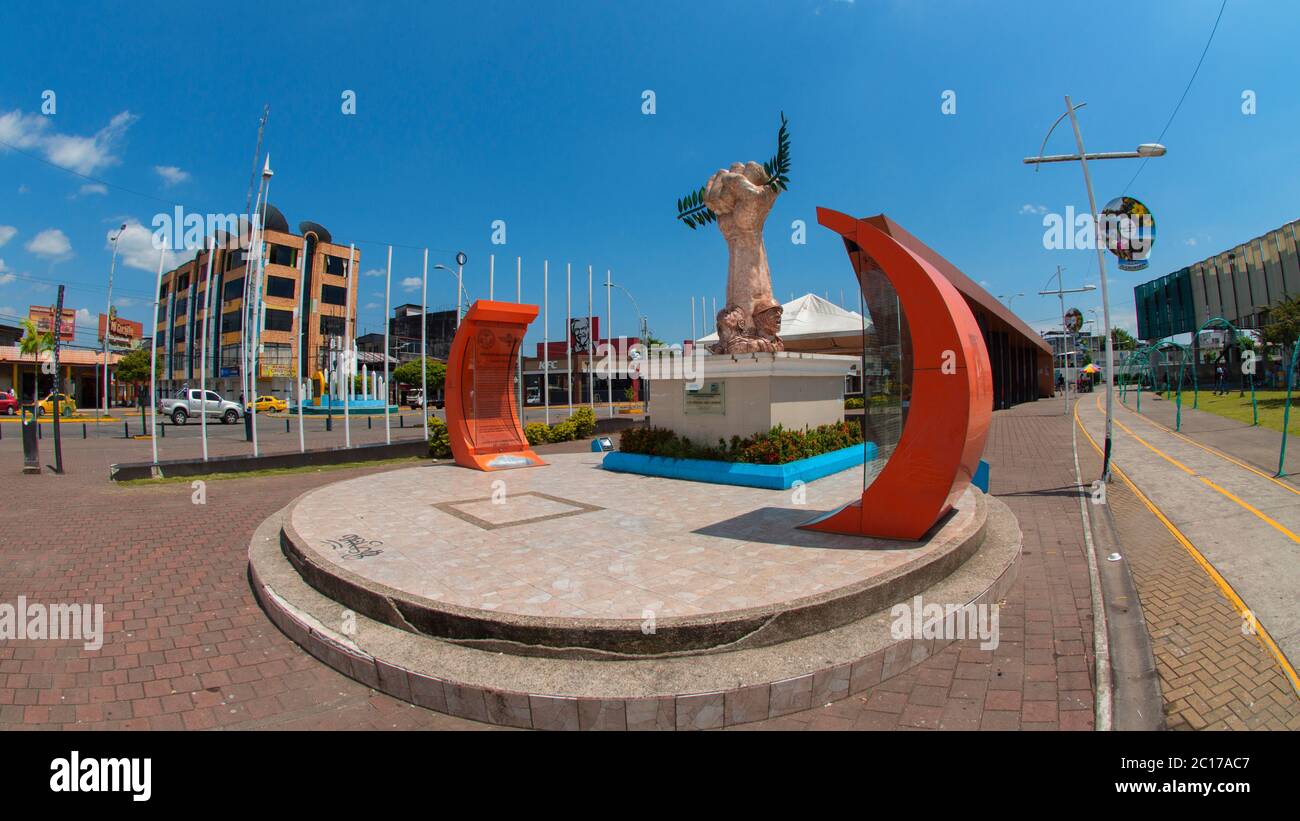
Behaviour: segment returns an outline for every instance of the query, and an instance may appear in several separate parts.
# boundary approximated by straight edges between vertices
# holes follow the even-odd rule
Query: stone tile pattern
[[[106,605],[106,645],[96,654],[68,642],[0,643],[0,728],[197,729],[225,727],[319,729],[370,728],[499,729],[438,711],[453,707],[464,714],[520,711],[518,703],[489,704],[431,682],[378,667],[375,678],[404,680],[419,707],[381,693],[318,662],[269,620],[254,598],[245,576],[247,543],[258,523],[308,489],[390,468],[369,468],[210,482],[205,506],[193,505],[188,483],[118,489],[105,482],[109,463],[147,458],[149,443],[93,437],[89,442],[65,441],[66,476],[19,477],[7,489],[9,503],[0,508],[0,601],[99,601]],[[1001,610],[1002,642],[996,651],[980,651],[974,641],[955,642],[905,672],[881,681],[884,671],[856,665],[848,671],[850,698],[831,700],[846,678],[842,670],[813,678],[810,707],[739,728],[841,729],[846,728],[1092,728],[1091,631],[1087,580],[1070,455],[1068,422],[1041,401],[996,413],[986,457],[993,464],[993,492],[1014,509],[1025,535],[1025,557]],[[672,729],[678,725],[677,705],[663,701],[630,702],[621,718],[628,729]],[[618,726],[620,718],[596,703],[578,705],[579,726]],[[0,463],[15,464],[21,457],[17,436],[0,439]],[[717,706],[692,712],[692,720],[712,723]],[[758,709],[752,694],[746,704],[721,705],[724,721],[728,710]],[[565,721],[566,711],[551,709],[546,715]],[[39,521],[41,539],[30,538]]]
[[[537,617],[621,619],[641,623],[650,612],[657,619],[696,616],[778,604],[823,593],[876,577],[945,549],[974,513],[973,501],[961,507],[939,536],[923,546],[799,530],[795,526],[860,494],[861,472],[852,469],[804,487],[799,504],[795,492],[732,487],[600,471],[601,454],[554,454],[546,467],[493,473],[415,467],[329,485],[299,499],[289,515],[301,548],[314,550],[319,560],[411,596],[466,608]],[[335,547],[345,534],[383,545],[377,554],[356,559]]]

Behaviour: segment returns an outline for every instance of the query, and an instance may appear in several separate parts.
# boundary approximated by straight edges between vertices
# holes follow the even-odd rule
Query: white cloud
[[[15,227],[6,225],[0,225],[0,246],[3,246],[17,234],[17,230]]]
[[[91,314],[89,310],[85,308],[80,308],[76,310],[76,319],[79,324],[89,324]]]
[[[385,275],[386,271],[383,269],[374,268],[366,271],[362,274],[365,276],[376,277]]]
[[[53,164],[81,174],[90,174],[100,169],[117,164],[119,160],[115,151],[126,131],[137,118],[128,111],[121,112],[113,117],[107,125],[90,136],[63,134],[53,131],[50,126],[51,119],[38,114],[23,114],[20,109],[0,114],[0,141],[20,149],[40,152]],[[20,186],[19,192],[24,194],[26,186]]]
[[[30,190],[26,184],[20,184],[17,191],[20,195],[28,193]]]
[[[122,221],[127,225],[118,241],[117,248],[123,265],[156,274],[159,261],[159,249],[154,243],[152,230],[133,218],[127,218]],[[182,261],[182,255],[168,249],[164,262],[165,270],[171,269]],[[105,249],[111,251],[112,246],[111,236],[117,232],[116,226],[105,233]]]
[[[1189,246],[1196,246],[1198,241],[1194,238],[1190,238],[1185,240],[1185,244]]]
[[[6,285],[15,281],[16,277],[13,273],[7,272],[4,265],[3,260],[0,260],[0,285]]]
[[[413,277],[407,277],[402,280],[401,285],[406,291],[413,291],[419,289],[421,286],[421,279],[418,277],[411,276]]]
[[[108,193],[107,186],[97,183],[90,183],[81,186],[79,193],[83,196],[92,194],[105,195]]]
[[[1019,214],[1031,214],[1038,215],[1045,214],[1048,210],[1045,205],[1024,204],[1020,207]]]
[[[190,174],[176,166],[154,166],[154,171],[162,178],[164,185],[169,187],[186,181],[190,178]]]
[[[59,228],[49,228],[40,232],[29,241],[25,247],[30,252],[41,257],[51,259],[62,259],[71,255],[72,251],[70,243],[67,237]]]

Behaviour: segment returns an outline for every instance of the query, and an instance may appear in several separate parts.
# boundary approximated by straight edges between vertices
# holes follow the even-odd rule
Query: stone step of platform
[[[343,673],[378,690],[426,708],[477,721],[531,729],[709,729],[767,719],[842,699],[909,669],[951,643],[953,637],[895,637],[896,616],[888,606],[851,622],[773,644],[704,654],[614,660],[549,658],[490,651],[445,641],[385,624],[348,609],[307,584],[281,549],[281,531],[288,507],[259,526],[250,545],[250,576],[256,596],[274,623],[315,657]],[[911,607],[917,594],[925,604],[962,606],[998,604],[1016,576],[1021,552],[1021,532],[1014,516],[1002,502],[984,499],[987,517],[977,549],[958,568],[902,601]]]

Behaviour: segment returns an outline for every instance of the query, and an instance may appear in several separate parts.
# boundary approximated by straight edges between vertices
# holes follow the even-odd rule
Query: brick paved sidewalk
[[[208,482],[206,505],[194,505],[188,483],[116,488],[105,480],[107,462],[139,458],[139,443],[112,439],[65,447],[68,476],[19,477],[20,456],[7,437],[0,449],[0,463],[13,472],[0,518],[0,603],[25,595],[32,602],[105,602],[106,645],[96,654],[68,642],[0,643],[0,728],[252,728],[301,729],[378,728],[487,729],[481,725],[417,708],[376,692],[320,664],[279,632],[254,603],[246,578],[246,548],[256,525],[305,490],[387,467],[363,468]],[[1002,609],[1000,647],[982,652],[975,642],[958,642],[914,669],[854,698],[753,726],[763,728],[1090,729],[1093,719],[1090,603],[1070,445],[1070,423],[1050,403],[1039,402],[996,413],[988,450],[994,492],[1016,512],[1026,537],[1021,572]]]
[[[1257,638],[1243,632],[1241,615],[1206,571],[1124,482],[1117,480],[1109,487],[1107,498],[1141,602],[1156,660],[1168,729],[1300,729],[1300,698],[1271,652]],[[1242,438],[1239,423],[1202,413],[1198,424],[1184,425],[1183,433],[1199,441],[1209,433],[1232,433],[1212,444],[1225,452]],[[1245,461],[1254,452],[1229,452]],[[1132,417],[1121,410],[1119,418],[1133,425]],[[1094,451],[1088,448],[1090,460],[1100,462]],[[1152,403],[1143,402],[1144,415]]]

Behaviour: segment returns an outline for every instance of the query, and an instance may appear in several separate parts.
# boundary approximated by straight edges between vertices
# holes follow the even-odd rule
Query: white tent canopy
[[[832,352],[846,349],[861,350],[865,319],[858,312],[847,310],[813,293],[809,293],[784,304],[781,326],[779,333],[788,350],[806,352]],[[718,340],[716,332],[697,340],[700,345],[708,345]],[[871,329],[871,322],[869,318],[865,322],[866,329]]]

